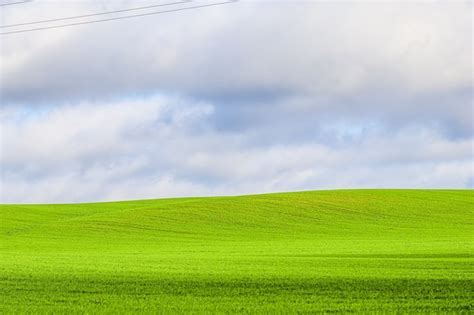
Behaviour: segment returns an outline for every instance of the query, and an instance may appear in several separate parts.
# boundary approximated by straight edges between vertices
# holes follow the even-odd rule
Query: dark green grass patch
[[[469,300],[473,282],[466,280],[433,279],[429,280],[401,279],[317,278],[310,279],[304,278],[237,279],[220,278],[157,278],[153,279],[129,278],[90,277],[86,278],[23,278],[19,277],[1,281],[5,289],[4,312],[45,312],[56,311],[99,312],[103,311],[121,313],[138,311],[161,312],[165,311],[234,312],[312,312],[316,311],[335,312],[378,312],[399,311],[412,312],[416,311],[431,312],[472,312],[472,305]]]

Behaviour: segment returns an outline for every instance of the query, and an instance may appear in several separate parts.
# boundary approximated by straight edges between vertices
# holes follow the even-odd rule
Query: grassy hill
[[[340,190],[271,194],[233,197],[183,198],[105,203],[51,205],[0,205],[0,313],[53,313],[195,312],[221,312],[266,313],[351,311],[356,312],[473,312],[473,238],[474,190]]]

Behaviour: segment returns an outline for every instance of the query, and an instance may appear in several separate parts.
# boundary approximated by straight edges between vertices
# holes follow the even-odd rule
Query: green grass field
[[[0,237],[0,313],[125,313],[130,312],[153,313],[296,313],[319,312],[410,313],[473,313],[473,238],[474,190],[339,190],[229,197],[186,198],[88,204],[50,205],[0,205]]]

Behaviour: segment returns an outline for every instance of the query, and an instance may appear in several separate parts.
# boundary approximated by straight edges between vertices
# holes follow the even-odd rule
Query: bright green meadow
[[[335,190],[225,197],[184,198],[84,204],[38,205],[0,205],[0,313],[10,314],[105,313],[263,313],[267,314],[335,312],[378,313],[474,313],[473,300],[473,238],[474,190]]]

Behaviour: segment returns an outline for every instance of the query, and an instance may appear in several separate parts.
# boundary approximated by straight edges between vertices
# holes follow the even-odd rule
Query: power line
[[[23,1],[19,1],[15,2],[5,3],[1,4],[0,2],[0,6],[6,6],[10,5],[21,4],[31,2],[34,0],[25,0]]]
[[[190,2],[193,0],[183,0],[183,1],[161,4],[152,5],[140,7],[131,8],[112,11],[96,13],[83,15],[73,16],[68,17],[51,19],[38,21],[21,23],[15,24],[4,25],[0,25],[0,28],[6,28],[22,26],[36,24],[61,21],[65,20],[82,18],[103,15],[117,13],[140,10],[148,9],[158,7],[166,6]]]
[[[0,33],[0,35],[4,35],[20,33],[36,31],[49,29],[53,29],[72,26],[82,25],[103,22],[110,21],[140,17],[168,13],[189,10],[214,6],[229,4],[239,0],[229,0],[229,1],[210,4],[204,5],[194,6],[169,10],[152,12],[125,16],[121,17],[112,18],[90,21],[73,23],[53,26],[35,28],[23,30],[6,32]]]

